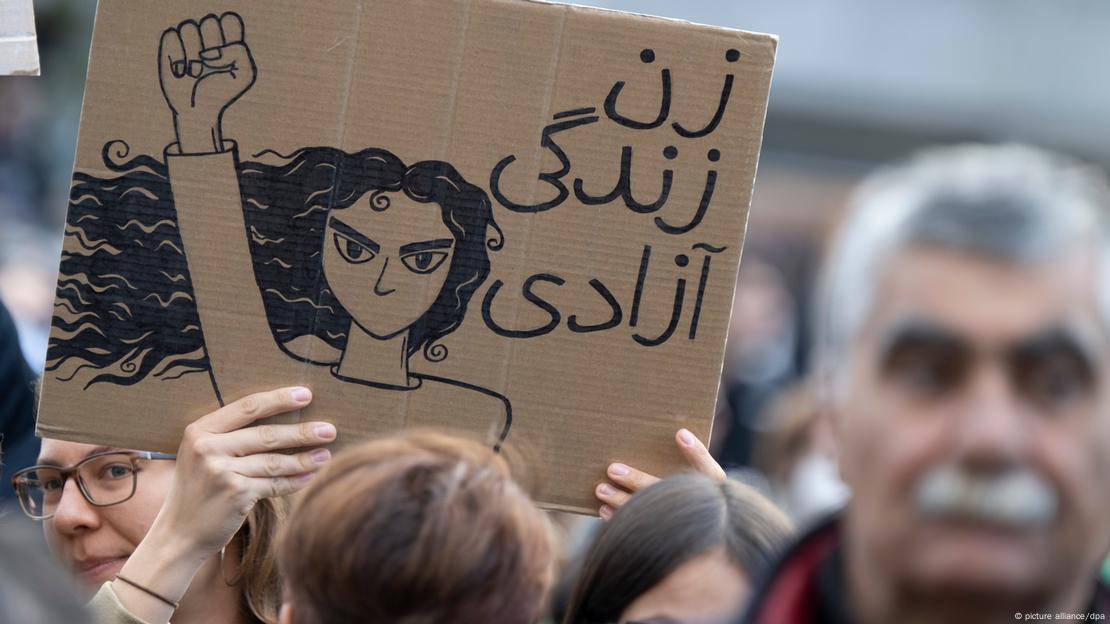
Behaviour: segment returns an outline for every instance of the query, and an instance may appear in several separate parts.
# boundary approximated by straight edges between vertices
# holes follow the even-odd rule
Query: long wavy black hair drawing
[[[421,352],[432,362],[445,359],[448,349],[438,341],[459,328],[474,291],[485,281],[490,269],[488,251],[499,249],[504,242],[485,192],[467,182],[448,162],[422,161],[408,166],[385,149],[369,148],[352,154],[330,147],[309,147],[284,156],[269,150],[253,155],[276,160],[276,164],[247,160],[238,165],[242,204],[255,274],[275,341],[290,357],[318,364],[334,364],[342,354],[353,319],[330,289],[323,271],[322,251],[329,212],[345,210],[366,192],[401,192],[416,202],[438,204],[444,223],[454,237],[454,253],[447,278],[430,309],[408,329],[408,356]],[[209,365],[165,163],[144,154],[129,158],[129,147],[120,140],[104,145],[102,163],[117,176],[101,177],[77,171],[70,192],[66,237],[73,240],[62,257],[54,322],[55,334],[50,341],[46,370],[68,381],[87,368],[96,370],[84,387],[103,382],[131,385],[150,377],[170,379],[208,370]],[[318,340],[315,348],[293,348],[295,340]],[[389,199],[380,194],[375,205],[384,209]]]

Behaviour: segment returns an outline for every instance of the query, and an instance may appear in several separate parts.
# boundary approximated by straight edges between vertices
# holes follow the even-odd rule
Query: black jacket
[[[16,470],[33,464],[39,452],[39,440],[35,437],[34,402],[34,377],[22,354],[15,327],[5,307],[0,302],[0,454],[3,477],[0,477],[0,508],[10,502],[14,495],[10,483],[10,475]]]

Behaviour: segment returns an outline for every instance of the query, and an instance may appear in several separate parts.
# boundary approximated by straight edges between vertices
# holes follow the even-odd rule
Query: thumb
[[[723,481],[728,477],[723,469],[711,455],[707,447],[688,430],[684,428],[678,431],[676,435],[676,441],[681,452],[690,466],[699,473],[715,480]]]

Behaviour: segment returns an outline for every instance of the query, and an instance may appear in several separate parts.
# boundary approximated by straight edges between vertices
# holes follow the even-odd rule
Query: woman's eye
[[[423,251],[409,254],[402,257],[402,261],[408,269],[416,273],[425,274],[435,271],[444,261],[448,255],[445,251]]]
[[[42,482],[42,489],[46,491],[51,491],[60,489],[64,486],[64,482],[60,479],[50,479]]]
[[[128,477],[131,475],[133,469],[130,464],[110,464],[101,471],[101,478],[112,479],[120,479]]]
[[[375,257],[375,254],[365,247],[355,241],[337,233],[334,236],[334,241],[339,254],[348,262],[355,264],[367,262]]]

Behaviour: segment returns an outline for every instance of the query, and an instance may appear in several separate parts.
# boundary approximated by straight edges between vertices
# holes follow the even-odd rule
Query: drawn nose
[[[380,273],[373,288],[373,294],[380,296],[385,296],[395,291],[397,289],[391,288],[385,288],[383,285],[384,278],[389,262],[389,258],[387,257],[384,262]]]

